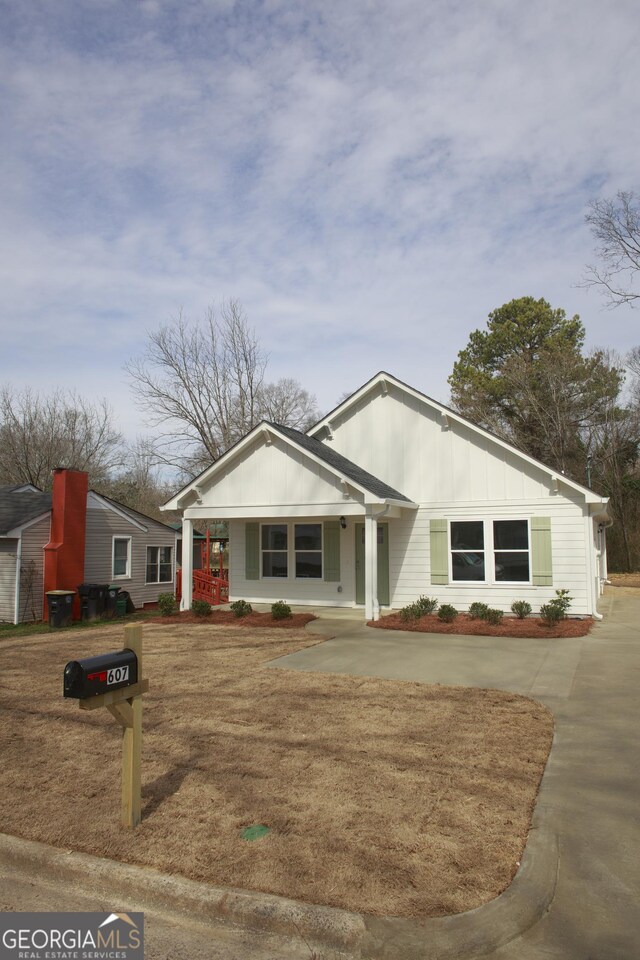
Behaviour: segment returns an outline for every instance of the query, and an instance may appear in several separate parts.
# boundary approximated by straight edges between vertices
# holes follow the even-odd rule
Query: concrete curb
[[[91,889],[92,894],[107,899],[114,909],[140,909],[178,915],[198,922],[224,923],[291,936],[300,936],[317,946],[342,950],[354,956],[387,960],[444,960],[479,957],[512,940],[534,924],[548,909],[555,891],[558,857],[557,839],[545,822],[538,810],[517,875],[504,893],[488,904],[456,916],[427,919],[421,922],[395,918],[375,918],[328,907],[310,905],[267,894],[217,887],[161,873],[153,869],[129,865],[0,834],[0,865],[5,862],[46,880]]]

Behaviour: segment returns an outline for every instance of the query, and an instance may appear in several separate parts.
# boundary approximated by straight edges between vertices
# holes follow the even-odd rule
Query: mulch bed
[[[442,622],[435,614],[426,615],[417,620],[403,621],[399,614],[390,614],[377,621],[369,621],[368,625],[375,628],[429,633],[525,638],[554,638],[586,636],[593,626],[593,618],[573,619],[566,619],[551,627],[545,626],[540,619],[528,619],[520,620],[514,617],[505,617],[500,625],[492,625],[484,621],[470,618],[467,614],[461,614],[451,623]]]
[[[157,624],[198,625],[213,626],[260,627],[274,629],[301,629],[308,623],[317,619],[315,615],[308,613],[295,613],[286,619],[274,620],[270,612],[255,612],[239,618],[230,610],[213,610],[210,616],[198,616],[191,612],[185,612],[167,617],[154,617],[152,623]]]

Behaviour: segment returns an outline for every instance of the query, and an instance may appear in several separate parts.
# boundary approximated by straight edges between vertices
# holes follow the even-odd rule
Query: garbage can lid
[[[48,596],[62,596],[75,595],[76,591],[74,590],[70,590],[58,589],[56,590],[47,591],[46,594]]]

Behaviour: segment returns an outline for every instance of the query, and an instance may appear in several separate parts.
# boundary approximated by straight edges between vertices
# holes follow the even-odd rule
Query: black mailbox
[[[138,680],[138,663],[136,655],[132,650],[126,649],[79,660],[71,661],[66,665],[64,672],[64,697],[68,698],[85,699],[135,684]]]

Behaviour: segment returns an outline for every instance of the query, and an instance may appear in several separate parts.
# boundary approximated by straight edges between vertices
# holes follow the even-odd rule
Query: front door
[[[377,556],[378,578],[378,601],[381,606],[389,606],[389,556],[388,523],[377,523]],[[365,601],[365,523],[355,523],[356,549],[356,603],[364,605]]]

